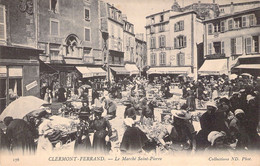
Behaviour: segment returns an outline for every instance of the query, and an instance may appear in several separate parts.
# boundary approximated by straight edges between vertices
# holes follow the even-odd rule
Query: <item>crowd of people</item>
[[[183,92],[182,99],[186,99],[186,103],[181,106],[179,110],[175,110],[173,114],[165,115],[159,125],[155,118],[155,99],[146,98],[147,88],[154,85],[158,82],[150,82],[143,77],[137,77],[132,80],[125,80],[123,85],[122,82],[113,82],[110,87],[104,88],[102,92],[94,91],[94,94],[89,95],[89,87],[78,91],[79,98],[83,102],[82,106],[78,112],[78,117],[80,121],[77,126],[74,149],[75,154],[84,153],[99,153],[108,154],[112,149],[111,139],[115,136],[112,129],[110,120],[117,118],[117,104],[116,99],[122,99],[122,91],[128,90],[127,99],[122,102],[125,106],[124,117],[125,130],[120,141],[120,151],[124,154],[135,154],[155,152],[159,148],[163,151],[193,153],[206,152],[218,150],[227,152],[241,150],[257,150],[260,148],[258,131],[259,117],[259,82],[251,78],[238,77],[237,79],[230,80],[226,77],[212,78],[201,78],[197,82],[190,80],[180,81],[178,86]],[[56,146],[49,140],[59,136],[59,133],[53,131],[50,126],[51,119],[49,118],[51,114],[44,110],[43,113],[37,118],[41,119],[36,123],[33,122],[29,123],[23,120],[7,117],[3,120],[7,127],[6,134],[1,131],[1,147],[10,150],[14,153],[17,146],[25,152],[30,151],[31,154],[38,150],[49,149],[50,151]],[[174,94],[170,93],[170,89],[175,82],[167,76],[164,81],[159,83],[161,97],[166,99],[171,98]],[[205,113],[198,117],[201,130],[196,131],[194,125],[194,118],[192,113],[198,108],[197,104],[206,108]],[[93,141],[91,141],[91,133],[93,133]],[[92,97],[90,104],[88,96]],[[34,142],[34,139],[38,139],[38,143]]]

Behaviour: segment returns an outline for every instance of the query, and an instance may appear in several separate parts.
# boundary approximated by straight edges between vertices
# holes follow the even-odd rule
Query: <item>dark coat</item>
[[[92,125],[92,129],[95,130],[94,135],[93,143],[93,147],[94,153],[107,153],[108,151],[106,144],[105,138],[107,135],[110,136],[112,135],[112,131],[111,126],[109,122],[109,121],[102,117],[101,119],[95,119]]]
[[[148,140],[148,138],[146,136],[139,128],[135,127],[127,127],[127,128],[123,136],[122,141],[120,146],[120,150],[123,152],[130,154],[140,153],[145,145],[145,144]]]
[[[35,137],[33,133],[35,133],[33,128],[25,121],[21,119],[15,119],[7,126],[6,133],[7,139],[10,147],[14,154],[15,153],[20,153],[22,152],[24,154],[33,154],[35,150],[34,137]]]

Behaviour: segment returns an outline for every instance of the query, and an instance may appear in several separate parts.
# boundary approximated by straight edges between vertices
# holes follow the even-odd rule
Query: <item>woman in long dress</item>
[[[94,131],[93,148],[94,153],[101,154],[107,154],[109,151],[109,138],[112,134],[112,131],[111,126],[108,120],[101,116],[103,111],[103,108],[101,107],[96,107],[94,108],[93,109],[95,114],[95,118],[91,126],[91,127]]]

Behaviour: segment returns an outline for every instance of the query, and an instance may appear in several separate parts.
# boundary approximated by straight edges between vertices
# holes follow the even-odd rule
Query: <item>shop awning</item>
[[[86,78],[93,77],[93,73],[91,72],[92,71],[87,68],[88,67],[81,66],[77,66],[76,69],[81,73],[83,78]]]
[[[131,73],[127,70],[126,69],[125,67],[110,67],[112,71],[113,69],[114,73],[115,71],[117,75],[128,75]]]
[[[240,65],[239,65],[236,67],[234,68],[243,69],[260,69],[260,64],[242,64]]]
[[[139,74],[139,70],[135,64],[127,64],[125,65],[126,71],[127,69],[130,73],[130,75],[137,74]]]
[[[81,73],[83,78],[86,78],[100,76],[106,76],[106,70],[105,72],[102,68],[98,67],[89,67],[81,66],[77,66],[76,69]]]
[[[226,74],[227,76],[228,72],[227,63],[227,59],[214,59],[212,60],[205,60],[205,61],[202,66],[198,71],[198,74],[203,75],[219,75]]]
[[[147,72],[147,74],[189,74],[191,72],[191,68],[189,67],[153,67],[155,68],[150,68]]]
[[[106,71],[104,70],[100,67],[88,67],[88,68],[92,73],[94,77],[97,76],[106,76]]]

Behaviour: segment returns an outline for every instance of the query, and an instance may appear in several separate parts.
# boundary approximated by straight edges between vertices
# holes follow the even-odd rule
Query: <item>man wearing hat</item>
[[[103,108],[101,107],[94,107],[93,109],[95,117],[95,118],[91,126],[91,127],[94,131],[93,145],[93,149],[94,153],[101,154],[107,154],[109,151],[110,150],[108,146],[107,146],[109,142],[109,138],[112,134],[112,131],[111,126],[108,120],[101,116],[103,111]]]

